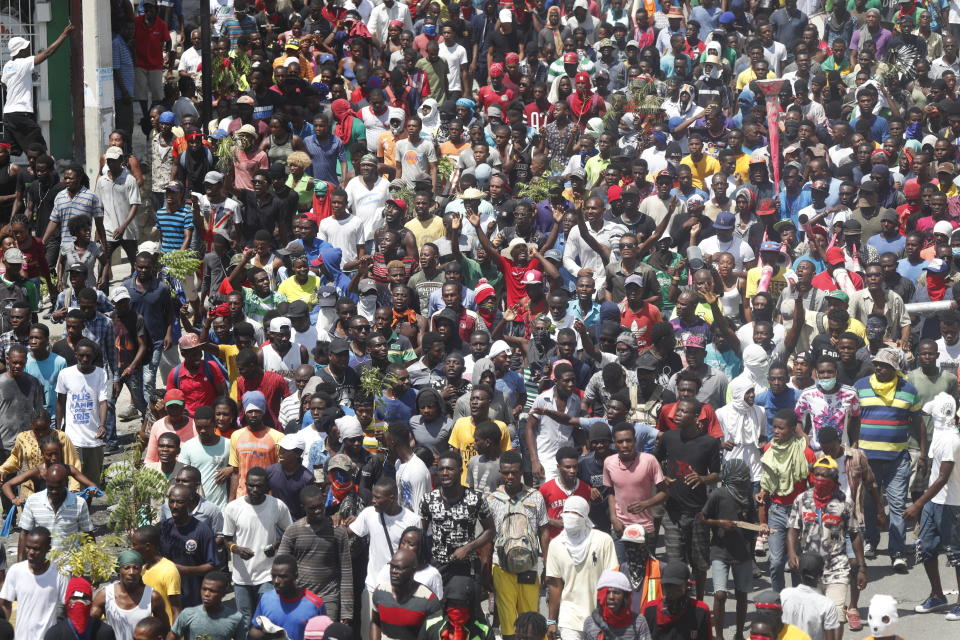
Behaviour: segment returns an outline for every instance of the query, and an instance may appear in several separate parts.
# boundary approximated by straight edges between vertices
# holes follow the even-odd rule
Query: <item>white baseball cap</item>
[[[512,23],[513,19],[511,11],[507,9],[501,9],[499,13],[499,21],[502,23]]]

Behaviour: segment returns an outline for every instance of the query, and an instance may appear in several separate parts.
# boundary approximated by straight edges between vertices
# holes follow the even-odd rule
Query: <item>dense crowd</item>
[[[0,636],[20,640],[688,640],[836,640],[867,625],[874,640],[899,640],[897,600],[870,587],[871,568],[888,563],[894,573],[924,570],[931,590],[914,611],[960,620],[939,575],[943,556],[960,578],[960,388],[960,122],[957,0],[702,0],[675,5],[653,0],[341,0],[111,0],[115,127],[97,167],[51,158],[33,103],[33,73],[68,40],[72,24],[42,52],[22,37],[7,38],[0,168],[0,473],[7,530],[19,530],[16,558],[2,573]],[[90,515],[127,506],[97,497],[124,464],[162,486],[116,555],[116,575],[101,585],[48,557],[100,534]],[[203,68],[202,20],[213,32],[209,70]],[[118,423],[141,425],[121,446]],[[200,97],[205,78],[213,91],[209,111]]]

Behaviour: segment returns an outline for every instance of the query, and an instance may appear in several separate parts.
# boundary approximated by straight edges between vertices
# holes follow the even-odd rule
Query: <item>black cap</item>
[[[86,264],[80,263],[74,263],[69,266],[67,270],[68,272],[88,274],[89,270]]]
[[[668,563],[662,571],[661,583],[684,586],[688,584],[690,577],[690,571],[688,566],[683,561],[675,561]]]
[[[452,601],[472,605],[474,601],[475,588],[471,579],[465,576],[453,576],[444,589],[445,599],[448,604]]]
[[[654,354],[649,351],[647,351],[640,354],[637,359],[636,366],[637,370],[656,371],[659,365],[659,359]]]
[[[589,442],[602,441],[611,441],[612,437],[611,430],[608,424],[604,422],[596,422],[590,426],[589,431],[588,440]]]
[[[860,188],[861,193],[868,193],[875,194],[878,190],[878,186],[876,182],[872,180],[868,180],[861,183]]]
[[[349,352],[350,348],[348,341],[342,338],[335,337],[330,341],[329,353],[340,353]]]
[[[454,310],[449,307],[445,307],[445,308],[433,316],[434,320],[444,320],[449,321],[455,325],[459,324],[459,318],[458,314]]]
[[[862,226],[860,222],[856,220],[850,219],[843,222],[843,230],[844,234],[849,235],[860,235],[862,232]]]
[[[309,317],[309,310],[305,301],[301,300],[295,300],[289,304],[286,316],[292,318],[305,317]]]

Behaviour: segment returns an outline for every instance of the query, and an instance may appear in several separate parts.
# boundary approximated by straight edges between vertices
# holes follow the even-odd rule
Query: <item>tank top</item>
[[[739,319],[740,315],[740,307],[742,298],[738,287],[736,283],[732,288],[728,289],[724,288],[724,292],[721,298],[721,304],[724,315],[730,318],[735,318]]]
[[[277,143],[273,135],[270,135],[270,145],[267,151],[268,158],[271,164],[278,162],[285,163],[288,156],[293,153],[292,140],[292,136],[289,136],[286,142],[281,144]]]
[[[150,616],[152,612],[151,601],[153,589],[145,585],[141,599],[134,608],[128,610],[120,608],[116,600],[115,591],[120,582],[114,582],[109,585],[105,591],[105,612],[108,623],[113,628],[117,640],[133,640],[133,631],[138,622]]]
[[[294,370],[302,364],[300,353],[299,345],[293,343],[285,356],[281,357],[279,353],[275,350],[272,344],[267,344],[262,349],[264,370],[276,372],[286,378],[291,386],[291,391],[295,391],[295,388],[292,376]]]

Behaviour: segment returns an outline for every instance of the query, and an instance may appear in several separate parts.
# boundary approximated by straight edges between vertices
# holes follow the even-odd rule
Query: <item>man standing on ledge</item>
[[[34,112],[32,86],[34,68],[45,61],[56,52],[66,38],[76,27],[72,24],[68,24],[54,42],[48,48],[33,56],[29,55],[31,44],[27,39],[17,36],[10,39],[8,43],[9,60],[3,67],[0,80],[7,92],[2,117],[4,128],[3,143],[8,145],[9,151],[12,156],[20,155],[32,143],[37,142],[47,147]]]

